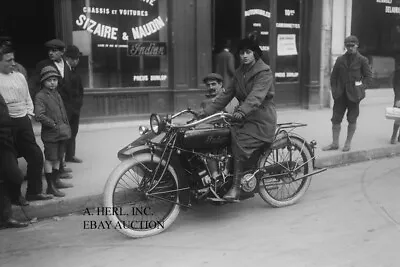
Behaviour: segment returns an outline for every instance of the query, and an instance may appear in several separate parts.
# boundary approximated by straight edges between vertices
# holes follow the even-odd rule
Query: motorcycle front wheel
[[[303,196],[309,187],[311,182],[312,177],[310,176],[300,180],[300,178],[312,172],[313,170],[313,162],[311,153],[306,145],[306,141],[296,136],[291,136],[290,138],[283,141],[285,143],[272,150],[259,160],[259,168],[271,166],[275,167],[270,169],[273,171],[259,180],[259,193],[262,199],[273,207],[282,207],[292,205],[299,201]]]
[[[129,159],[124,160],[113,170],[108,179],[105,186],[103,199],[105,207],[110,211],[107,215],[114,229],[127,236],[134,238],[146,237],[158,234],[166,230],[176,219],[180,211],[178,189],[178,178],[176,172],[172,166],[168,165],[157,156],[149,153],[143,153]]]

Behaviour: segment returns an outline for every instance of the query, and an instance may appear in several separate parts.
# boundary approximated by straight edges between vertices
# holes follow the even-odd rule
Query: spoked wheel
[[[266,167],[270,171],[268,175],[264,175],[259,181],[259,193],[262,199],[274,207],[282,207],[294,204],[305,194],[311,182],[311,176],[300,180],[299,178],[313,171],[313,164],[312,157],[303,140],[302,139],[291,136],[286,145],[280,146],[276,149],[272,149],[270,153],[260,160],[260,167]]]
[[[110,175],[105,186],[104,195],[104,201],[105,207],[112,207],[115,212],[107,215],[114,228],[125,235],[134,238],[145,237],[161,233],[165,230],[174,222],[180,211],[178,191],[178,178],[174,169],[169,165],[164,172],[166,161],[162,162],[161,166],[154,176],[155,169],[162,159],[149,153],[143,153],[131,159],[122,161],[114,170]]]

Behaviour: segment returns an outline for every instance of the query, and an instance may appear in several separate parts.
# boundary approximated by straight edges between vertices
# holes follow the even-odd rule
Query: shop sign
[[[271,17],[271,13],[268,11],[261,9],[250,9],[245,11],[245,17],[256,15],[264,16],[265,17],[269,18]]]
[[[158,81],[166,81],[168,77],[168,76],[164,74],[150,75],[144,75],[140,74],[142,75],[133,75],[132,80],[134,82],[146,82],[153,81],[151,82]]]
[[[386,5],[385,8],[385,13],[390,14],[400,14],[400,7],[398,6],[392,6]],[[392,4],[392,0],[376,0],[376,3],[387,4]]]
[[[132,41],[128,41],[128,56],[165,56],[167,53],[167,46],[166,42],[146,42]]]
[[[120,32],[119,28],[102,21],[99,21],[98,17],[95,19],[91,18],[91,14],[106,16],[107,19],[114,16],[125,16],[148,17],[151,12],[147,10],[126,9],[116,8],[102,7],[84,6],[82,9],[83,14],[80,14],[75,21],[76,25],[92,34],[106,39],[115,40],[121,39],[125,41],[132,40],[141,39],[151,35],[159,31],[166,26],[166,23],[161,16],[157,16],[146,23],[142,25],[133,25],[129,31]],[[153,7],[156,1],[157,0],[140,0],[152,7]]]

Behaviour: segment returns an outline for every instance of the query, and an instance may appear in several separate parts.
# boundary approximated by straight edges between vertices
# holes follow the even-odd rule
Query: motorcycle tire
[[[305,163],[306,164],[302,167],[302,171],[301,175],[305,175],[313,171],[313,162],[311,153],[305,144],[305,140],[297,136],[290,136],[290,139],[286,138],[280,142],[285,142],[288,144],[278,145],[276,146],[277,148],[270,151],[259,160],[259,167],[267,166],[265,162],[270,162],[269,157],[275,153],[275,155],[281,155],[284,159],[283,153],[289,146],[299,151],[301,156],[302,162],[297,165],[299,166]],[[300,182],[300,185],[296,192],[293,195],[283,199],[279,199],[270,192],[273,190],[268,190],[264,183],[264,179],[259,179],[259,194],[263,200],[273,207],[277,208],[292,205],[299,201],[303,196],[308,189],[312,180],[312,176],[308,177],[294,182]],[[282,162],[276,162],[274,163],[282,164]]]
[[[137,228],[121,219],[119,214],[107,214],[107,218],[111,221],[112,227],[127,237],[137,238],[148,237],[154,235],[159,234],[169,228],[176,219],[180,211],[180,205],[175,203],[179,203],[179,196],[176,190],[178,189],[178,180],[177,173],[171,165],[167,166],[166,172],[161,179],[164,183],[164,188],[169,187],[166,189],[162,189],[161,182],[153,189],[156,190],[155,196],[159,198],[148,198],[145,193],[140,192],[139,185],[145,176],[143,169],[150,164],[157,165],[161,161],[160,157],[147,153],[143,153],[129,159],[123,160],[110,174],[105,186],[103,199],[105,207],[121,207],[114,200],[123,195],[136,193],[140,194],[139,200],[143,201],[144,197],[148,200],[159,200],[163,195],[177,193],[172,199],[161,200],[162,204],[157,206],[148,203],[148,210],[153,211],[161,207],[168,207],[165,216],[159,221],[154,220],[155,224],[145,228],[141,227]],[[134,189],[126,189],[126,185],[132,181],[130,180],[124,181],[123,185],[125,192],[116,192],[120,179],[135,173],[143,176],[132,180],[138,182],[138,188]],[[131,201],[125,205],[131,205],[127,209],[135,207],[137,202]],[[160,166],[165,167],[166,162],[164,160]],[[126,225],[129,227],[121,227],[121,225]],[[143,222],[148,226],[149,222]],[[128,214],[124,213],[124,215],[134,215]],[[132,222],[140,222],[133,220]],[[169,209],[168,205],[172,206]],[[137,179],[141,179],[139,182]],[[138,201],[137,203],[142,203]]]

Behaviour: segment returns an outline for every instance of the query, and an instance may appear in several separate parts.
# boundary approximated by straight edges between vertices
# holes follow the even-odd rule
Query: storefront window
[[[300,0],[279,0],[277,3],[277,21],[276,25],[277,31],[277,47],[276,68],[275,72],[276,82],[299,82],[299,58],[298,53],[299,49],[300,23]]]
[[[168,87],[168,81],[168,31],[167,0],[72,0],[73,43],[83,52],[80,64],[85,87],[92,88],[150,87]]]
[[[263,52],[263,60],[269,65],[269,59],[268,55],[270,50],[270,44],[269,40],[270,36],[270,20],[271,16],[270,9],[270,4],[268,0],[246,0],[245,17],[245,28],[246,36],[254,35],[258,41],[260,47]]]

